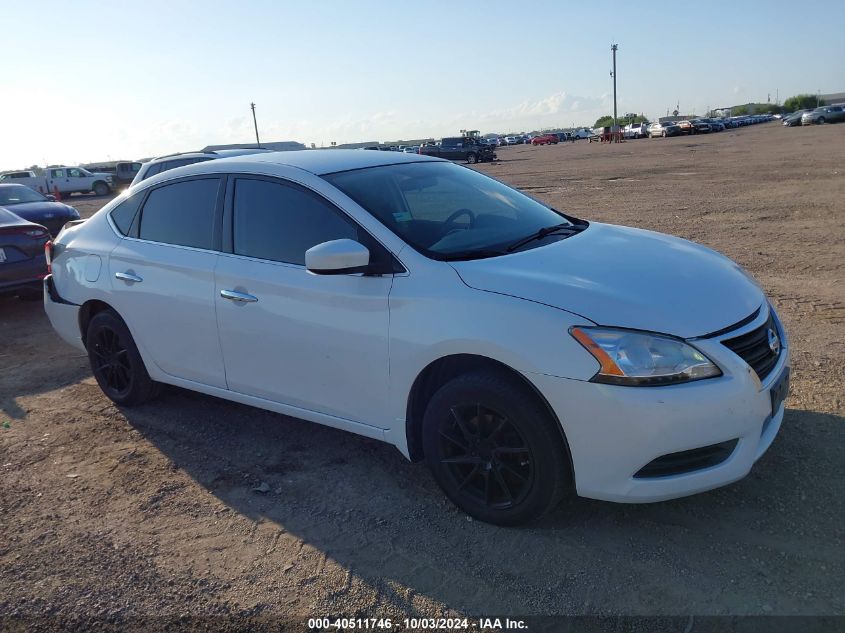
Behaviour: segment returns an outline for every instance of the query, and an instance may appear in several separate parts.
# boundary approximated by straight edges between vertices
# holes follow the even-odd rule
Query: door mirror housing
[[[358,242],[350,239],[340,239],[325,242],[314,246],[306,251],[305,256],[306,267],[309,272],[322,275],[333,275],[359,273],[367,272],[370,261],[370,253],[368,249]]]

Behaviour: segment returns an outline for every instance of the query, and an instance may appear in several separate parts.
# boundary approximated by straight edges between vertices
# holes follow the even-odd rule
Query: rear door
[[[143,353],[169,376],[225,389],[226,383],[218,337],[214,300],[214,271],[220,239],[220,229],[225,178],[202,176],[169,181],[140,194],[125,201],[141,206],[128,227],[122,226],[127,235],[110,255],[109,266],[114,306],[126,322]],[[111,213],[116,224],[123,215],[122,204]]]
[[[216,301],[219,330],[229,390],[379,428],[387,427],[381,418],[388,389],[388,296],[393,276],[317,275],[308,272],[304,266],[306,249],[329,240],[347,238],[360,241],[369,247],[374,262],[380,245],[367,243],[368,234],[332,203],[316,193],[290,181],[256,176],[231,176],[224,220],[223,248],[216,271]]]

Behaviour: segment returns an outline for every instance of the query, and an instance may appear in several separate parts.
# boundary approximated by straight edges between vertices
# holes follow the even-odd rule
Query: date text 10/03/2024
[[[307,627],[311,630],[333,630],[337,631],[358,630],[408,630],[412,631],[427,630],[477,630],[481,631],[512,630],[527,630],[527,624],[522,620],[506,618],[480,618],[476,619],[462,618],[406,618],[399,620],[395,620],[388,618],[309,618]]]

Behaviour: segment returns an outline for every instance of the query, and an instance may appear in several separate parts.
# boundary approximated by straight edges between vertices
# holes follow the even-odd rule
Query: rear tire
[[[92,371],[98,383],[105,395],[118,405],[129,407],[139,405],[152,399],[158,394],[159,385],[151,379],[127,326],[114,310],[106,310],[96,314],[89,323],[85,339]]]
[[[556,422],[536,395],[529,388],[504,373],[481,371],[461,375],[441,387],[430,400],[423,419],[423,444],[425,459],[435,480],[451,501],[470,516],[489,523],[506,526],[520,525],[536,519],[557,505],[571,486],[568,454]]]
[[[108,194],[110,190],[110,188],[107,183],[100,181],[96,181],[93,186],[93,192],[98,196],[104,196]]]

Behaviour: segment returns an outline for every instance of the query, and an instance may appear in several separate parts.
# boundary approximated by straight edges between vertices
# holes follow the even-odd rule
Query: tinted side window
[[[144,175],[144,179],[151,177],[154,175],[158,174],[161,170],[162,163],[154,163],[156,164],[151,164],[147,170]]]
[[[220,179],[216,178],[207,178],[179,182],[157,188],[150,192],[142,211],[139,235],[141,239],[207,249],[213,248],[213,231],[217,197]]]
[[[128,235],[133,222],[143,198],[143,193],[134,195],[121,203],[110,212],[111,217],[118,230],[124,235]]]
[[[263,180],[239,179],[235,183],[233,218],[233,240],[234,252],[241,255],[301,265],[305,265],[305,251],[322,242],[345,238],[358,240],[357,225],[329,203],[316,195],[293,186]]]

